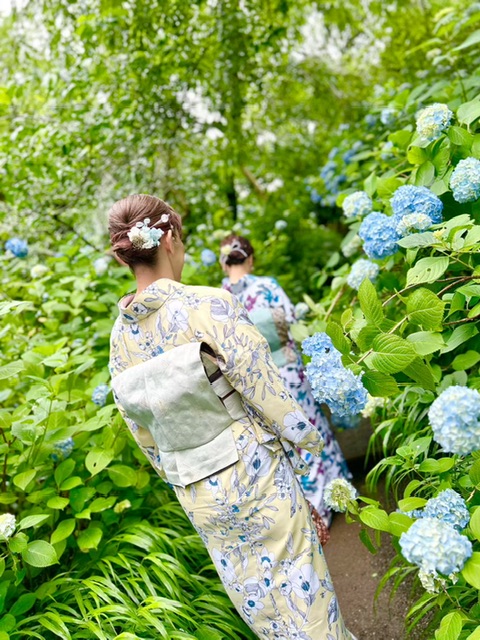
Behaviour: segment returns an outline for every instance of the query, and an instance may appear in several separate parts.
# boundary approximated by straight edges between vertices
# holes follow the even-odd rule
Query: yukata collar
[[[183,285],[167,278],[162,278],[154,282],[141,292],[134,294],[128,294],[121,299],[118,304],[120,316],[125,323],[130,324],[136,324],[141,320],[156,312],[177,289]]]
[[[252,283],[255,277],[250,274],[246,274],[235,283],[231,283],[229,279],[227,279],[228,287],[232,294],[237,295],[241,293],[249,287]]]

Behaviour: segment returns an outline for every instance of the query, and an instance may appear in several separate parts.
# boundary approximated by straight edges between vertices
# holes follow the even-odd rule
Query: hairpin
[[[131,228],[127,235],[132,244],[135,249],[150,249],[159,246],[161,237],[165,234],[163,230],[154,228],[155,224],[168,222],[169,214],[163,214],[159,221],[150,227],[150,218],[145,218],[143,222],[137,222],[135,226]]]
[[[239,253],[248,259],[248,254],[241,247],[240,243],[235,239],[231,244],[227,244],[223,245],[220,249],[220,261],[223,262],[227,260],[228,258],[234,251]]]

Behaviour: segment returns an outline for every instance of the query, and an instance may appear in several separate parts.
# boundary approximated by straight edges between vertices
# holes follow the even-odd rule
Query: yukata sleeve
[[[203,310],[201,322],[204,326],[203,339],[217,355],[217,362],[223,374],[235,390],[239,392],[245,402],[261,415],[270,429],[280,440],[288,442],[293,446],[303,448],[314,454],[319,454],[323,447],[323,440],[317,429],[309,421],[298,404],[286,390],[277,367],[272,360],[270,349],[267,342],[251,322],[244,308],[236,298],[227,292],[219,292],[218,297],[210,298],[208,305],[208,314]]]

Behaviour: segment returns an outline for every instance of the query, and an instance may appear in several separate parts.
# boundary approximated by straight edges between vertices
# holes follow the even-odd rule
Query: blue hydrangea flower
[[[345,152],[342,157],[343,164],[349,165],[359,150],[361,149],[363,145],[362,145],[361,141],[356,141],[352,146],[352,147]]]
[[[318,359],[327,357],[335,362],[338,366],[342,366],[341,359],[341,354],[334,346],[330,337],[325,332],[318,332],[302,341],[302,349],[305,355]]]
[[[372,198],[364,191],[357,191],[345,197],[342,205],[345,217],[348,218],[358,217],[366,215],[372,212],[373,206]]]
[[[424,508],[422,517],[436,518],[451,525],[458,530],[464,529],[468,524],[470,520],[470,514],[464,499],[457,492],[452,489],[446,489],[438,494],[437,496],[428,500]]]
[[[216,264],[217,260],[217,256],[216,255],[212,250],[208,249],[204,249],[201,253],[201,261],[203,265],[208,267],[213,265]]]
[[[382,160],[386,161],[390,160],[393,156],[393,152],[392,154],[391,151],[394,147],[393,142],[389,141],[388,141],[383,144],[380,156]]]
[[[449,127],[453,114],[446,104],[438,103],[434,103],[421,110],[417,115],[416,120],[416,129],[419,136],[424,140],[429,141],[433,141],[439,138],[444,130]]]
[[[476,201],[480,196],[480,160],[472,157],[460,160],[452,174],[450,181],[450,187],[453,192],[453,196],[456,201],[460,203],[464,203]]]
[[[331,160],[324,165],[320,171],[320,176],[325,182],[331,180],[334,176],[337,170],[337,166],[336,163]]]
[[[353,264],[350,272],[346,280],[348,285],[357,291],[365,278],[367,278],[374,282],[378,275],[379,271],[379,266],[371,261],[364,259],[359,259]]]
[[[109,385],[105,384],[99,384],[94,390],[92,394],[92,400],[96,405],[101,406],[105,406],[107,397],[110,391]]]
[[[396,113],[395,109],[391,108],[385,108],[381,111],[380,116],[380,120],[382,124],[386,126],[390,126],[394,124],[396,117]]]
[[[397,225],[397,232],[403,237],[410,234],[415,230],[422,231],[429,229],[432,225],[432,219],[427,215],[420,213],[414,213],[403,216]]]
[[[452,386],[444,390],[432,404],[428,413],[430,423],[435,441],[441,445],[444,451],[466,455],[474,451],[480,450],[480,393],[476,390],[461,386]]]
[[[371,212],[363,221],[359,229],[358,233],[364,242],[364,250],[368,257],[375,259],[380,259],[392,255],[398,251],[398,246],[397,242],[400,238],[396,228],[397,224],[394,218],[378,212]]]
[[[17,238],[12,238],[7,240],[5,244],[5,250],[11,252],[15,257],[20,258],[25,258],[28,254],[28,246],[27,242],[21,239]]]
[[[448,576],[461,571],[465,563],[472,554],[472,544],[467,538],[454,529],[451,525],[436,518],[423,518],[414,522],[407,532],[401,534],[399,541],[402,553],[406,560],[416,565],[426,573],[435,575],[439,573]]]
[[[324,503],[327,508],[337,512],[346,512],[349,502],[355,500],[358,494],[356,488],[344,478],[336,478],[328,483],[325,487],[323,495]]]
[[[55,443],[53,451],[51,454],[51,457],[54,462],[58,462],[65,459],[69,457],[73,450],[74,446],[74,441],[72,437],[66,439]]]
[[[423,186],[403,185],[395,191],[390,201],[397,225],[405,215],[414,214],[423,214],[429,216],[433,224],[437,224],[441,222],[443,218],[442,214],[443,208],[443,203],[436,195],[427,188]]]
[[[368,128],[371,128],[375,126],[377,122],[377,119],[375,115],[371,114],[367,114],[364,119],[364,121]]]

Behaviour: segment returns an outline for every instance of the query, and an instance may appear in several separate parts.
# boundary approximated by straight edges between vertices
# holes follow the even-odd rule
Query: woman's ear
[[[169,229],[162,238],[161,242],[164,246],[167,252],[168,253],[172,254],[174,251],[174,244],[173,233],[171,229]]]

